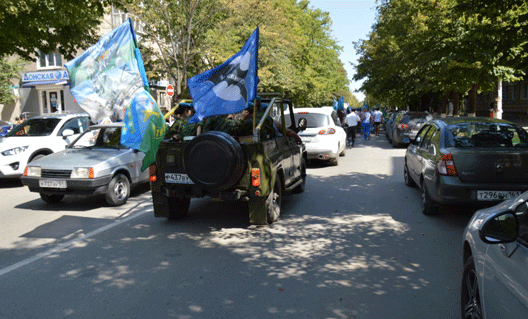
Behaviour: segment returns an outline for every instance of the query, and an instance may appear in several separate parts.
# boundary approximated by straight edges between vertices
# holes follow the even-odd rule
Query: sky
[[[375,12],[376,0],[309,0],[310,4],[309,7],[313,9],[319,9],[323,11],[328,12],[332,21],[332,36],[344,50],[340,53],[340,58],[344,65],[347,75],[351,82],[350,86],[350,90],[356,97],[359,101],[363,101],[365,95],[360,92],[354,92],[361,86],[361,82],[352,81],[355,71],[351,63],[355,64],[358,58],[353,43],[362,39],[366,39],[375,21],[376,11]]]

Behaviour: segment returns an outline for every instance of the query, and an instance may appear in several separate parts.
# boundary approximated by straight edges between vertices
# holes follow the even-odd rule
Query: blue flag
[[[189,123],[195,123],[209,116],[236,113],[246,108],[249,102],[255,99],[256,95],[256,89],[259,81],[258,76],[258,59],[259,27],[255,30],[239,52],[217,67],[188,79],[187,83],[192,97],[195,111],[194,115],[189,121]]]
[[[344,98],[342,97],[340,97],[338,101],[337,109],[340,110],[344,110]]]
[[[158,106],[150,94],[143,64],[131,20],[127,19],[124,23],[102,37],[99,42],[88,49],[80,56],[65,64],[71,81],[70,90],[78,103],[90,116],[95,123],[115,113],[120,114],[124,113],[124,124],[121,136],[121,144],[145,153],[142,169],[146,169],[154,160],[159,145],[165,134],[166,124]]]
[[[336,110],[337,112],[338,107],[338,103],[334,97],[332,97],[333,101],[333,106],[334,110]]]

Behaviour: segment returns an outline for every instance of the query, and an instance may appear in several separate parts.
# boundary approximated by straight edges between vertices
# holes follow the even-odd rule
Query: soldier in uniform
[[[195,136],[201,134],[202,130],[203,124],[202,122],[188,123],[191,118],[194,114],[195,113],[194,109],[190,103],[190,106],[186,108],[183,112],[183,117],[184,115],[180,136],[180,140],[182,140],[187,136]]]
[[[180,103],[178,108],[174,111],[174,121],[170,128],[168,129],[166,134],[166,138],[170,138],[178,140],[180,136],[178,135],[181,133],[181,129],[183,125],[183,121],[184,117],[183,113],[189,106],[190,108],[190,104],[186,103]]]
[[[203,132],[212,131],[214,131],[212,130],[224,132],[230,135],[235,123],[233,120],[230,115],[215,115],[204,119]]]

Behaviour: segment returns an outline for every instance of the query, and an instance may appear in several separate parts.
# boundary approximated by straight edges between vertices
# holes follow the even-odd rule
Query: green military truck
[[[263,225],[275,222],[279,218],[282,195],[286,192],[300,193],[304,191],[306,179],[306,150],[304,144],[298,144],[292,136],[292,132],[298,132],[299,128],[296,121],[291,102],[278,96],[268,96],[269,104],[259,122],[254,124],[253,136],[234,137],[221,131],[210,131],[199,135],[188,141],[180,142],[167,139],[160,144],[155,163],[150,168],[150,177],[155,217],[163,217],[171,219],[184,218],[188,212],[191,198],[209,197],[227,201],[241,200],[248,201],[249,218],[250,224]],[[272,118],[280,124],[275,126],[274,134],[268,134],[266,139],[261,138],[261,131],[267,117]],[[284,108],[289,108],[289,113],[291,126],[286,129]],[[305,126],[304,119],[298,123]],[[261,94],[265,99],[267,94]]]

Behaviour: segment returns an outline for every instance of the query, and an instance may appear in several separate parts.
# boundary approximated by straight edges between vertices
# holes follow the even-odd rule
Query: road
[[[187,219],[173,222],[153,217],[150,193],[145,189],[137,190],[127,204],[116,208],[107,206],[102,198],[67,198],[58,205],[46,204],[16,181],[5,181],[0,188],[2,198],[0,236],[0,318],[361,318],[460,318],[461,236],[473,210],[445,206],[437,216],[423,216],[420,210],[420,193],[418,189],[406,187],[403,181],[404,149],[393,149],[383,137],[373,137],[371,141],[358,140],[357,145],[341,158],[338,167],[315,164],[308,166],[308,180],[304,194],[284,196],[280,221],[270,226],[262,227],[250,226],[247,221],[247,204],[219,202],[208,199],[198,199],[191,202],[190,215]]]

